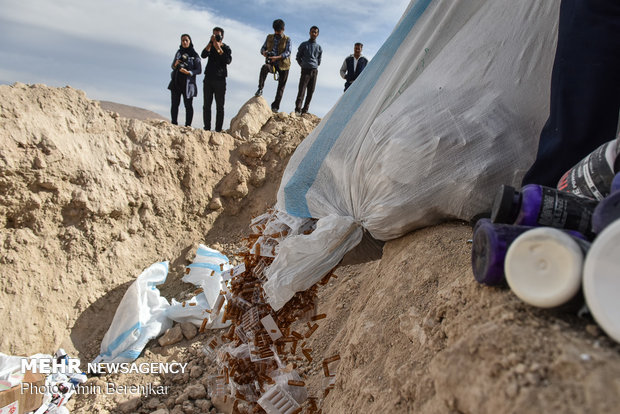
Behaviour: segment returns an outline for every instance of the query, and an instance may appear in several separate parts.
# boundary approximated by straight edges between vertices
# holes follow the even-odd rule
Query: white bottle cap
[[[620,220],[616,220],[602,231],[592,244],[585,261],[583,282],[584,286],[584,293],[587,305],[599,326],[615,341],[620,342]]]
[[[514,240],[507,252],[505,262],[505,272],[507,282],[513,292],[522,300],[531,305],[543,308],[549,308],[559,306],[566,303],[577,294],[581,286],[584,255],[577,242],[564,232],[553,228],[543,227],[527,231]]]

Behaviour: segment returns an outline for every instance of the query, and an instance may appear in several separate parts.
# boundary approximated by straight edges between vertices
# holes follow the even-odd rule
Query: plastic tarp
[[[277,209],[296,217],[318,218],[317,229],[327,216],[334,230],[323,233],[348,245],[347,240],[360,239],[364,228],[377,240],[391,240],[412,230],[450,219],[470,219],[473,215],[490,209],[493,195],[500,184],[517,185],[535,157],[538,136],[548,114],[549,88],[557,34],[559,1],[515,0],[413,0],[395,29],[362,73],[317,127],[299,146],[288,163],[278,193]],[[324,276],[314,268],[326,260],[337,264],[343,249],[330,248],[331,252],[309,252],[304,262],[314,264],[284,271],[281,266],[291,266],[291,260],[278,257],[267,273],[270,285],[290,287],[285,291],[276,289],[268,294],[270,304],[277,310],[291,297],[290,291],[296,291]],[[299,251],[284,250],[279,253],[295,257],[304,254],[303,243],[298,243]],[[351,231],[350,221],[355,222],[359,230]]]
[[[168,271],[168,261],[153,264],[142,272],[125,293],[117,309],[111,324],[102,341],[100,351],[100,355],[95,358],[94,363],[115,363],[132,362],[138,357],[149,340],[158,336],[172,326],[172,322],[166,315],[166,311],[170,306],[166,298],[161,296],[159,290],[156,286],[165,283]]]

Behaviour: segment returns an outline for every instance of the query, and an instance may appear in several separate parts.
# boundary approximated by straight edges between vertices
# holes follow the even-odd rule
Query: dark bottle
[[[509,186],[501,185],[493,204],[491,218],[494,223],[504,223],[527,226],[542,227],[551,227],[578,231],[591,240],[595,237],[591,227],[592,214],[598,202],[594,200],[559,191],[555,189],[534,184],[525,185],[520,192]]]
[[[558,190],[571,193],[575,195],[600,200],[607,196],[610,192],[611,183],[614,177],[614,163],[617,157],[617,142],[615,139],[602,145],[587,156],[565,173],[559,181],[557,186]]]

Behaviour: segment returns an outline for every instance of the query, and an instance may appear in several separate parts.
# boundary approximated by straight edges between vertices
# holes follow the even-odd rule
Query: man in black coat
[[[202,58],[208,58],[204,74],[205,74],[203,87],[204,95],[203,117],[205,130],[211,130],[211,107],[214,96],[216,103],[216,116],[215,131],[218,132],[222,131],[224,116],[224,108],[226,88],[227,65],[231,63],[232,57],[230,47],[223,43],[224,30],[219,27],[214,27],[210,41],[200,54]]]

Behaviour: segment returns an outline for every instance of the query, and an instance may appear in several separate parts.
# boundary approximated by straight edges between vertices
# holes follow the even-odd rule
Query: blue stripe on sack
[[[207,250],[203,248],[198,248],[197,253],[197,255],[208,257],[212,257],[220,259],[226,262],[230,261],[229,260],[226,256],[218,252],[214,252]]]
[[[284,188],[285,208],[287,213],[299,217],[311,217],[306,198],[307,193],[317,177],[320,167],[342,132],[360,106],[367,97],[384,70],[389,64],[406,37],[429,5],[434,0],[418,0],[403,19],[360,75],[339,101],[337,108],[327,120],[293,175]]]
[[[125,351],[116,356],[116,358],[124,358],[134,360],[138,358],[140,356],[141,350],[140,351],[136,350],[128,350],[126,351]]]
[[[137,329],[141,329],[141,323],[137,321],[137,323],[127,330],[118,336],[115,340],[111,342],[106,351],[100,354],[106,356],[111,356],[111,353],[119,346]]]
[[[206,268],[212,270],[213,270],[219,273],[222,272],[220,265],[216,264],[208,263],[194,263],[187,266],[189,268]]]

